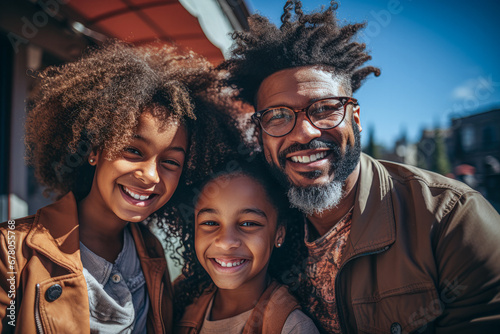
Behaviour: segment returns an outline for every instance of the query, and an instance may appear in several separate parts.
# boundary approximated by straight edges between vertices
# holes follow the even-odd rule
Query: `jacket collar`
[[[176,327],[182,327],[195,328],[197,333],[200,331],[209,305],[217,290],[217,287],[212,283],[202,294],[189,305],[185,308],[184,313],[181,320],[176,325]]]
[[[392,180],[387,171],[379,162],[362,153],[360,160],[360,173],[352,219],[350,236],[343,260],[356,256],[360,254],[378,251],[395,242],[396,238],[396,226],[391,192],[393,187]]]
[[[73,194],[70,192],[56,202],[37,211],[34,222],[30,231],[27,236],[27,245],[39,252],[56,263],[66,268],[71,271],[80,271],[83,269],[80,257],[78,221],[77,205]]]
[[[182,318],[177,325],[177,327],[182,327],[195,328],[197,333],[200,331],[204,321],[206,313],[211,301],[214,297],[217,291],[217,287],[212,283],[193,303],[186,307]],[[269,301],[274,293],[279,289],[281,285],[277,281],[273,280],[264,291],[258,300],[249,317],[243,330],[243,333],[261,333],[262,329],[263,321],[269,308],[273,308],[276,304],[270,304]],[[287,289],[281,291],[277,300],[282,300],[291,301],[286,297],[290,294]],[[291,308],[286,316],[295,309],[298,308],[298,304],[292,304],[280,308],[283,309]],[[282,324],[280,323],[281,326],[276,326],[281,328],[286,320],[285,316]],[[276,315],[276,310],[270,314]],[[255,326],[255,324],[260,324],[260,326]],[[272,326],[274,324],[267,324]],[[277,319],[272,320],[277,321]]]

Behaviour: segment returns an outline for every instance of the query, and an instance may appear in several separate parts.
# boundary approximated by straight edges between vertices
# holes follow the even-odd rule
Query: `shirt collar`
[[[83,244],[80,241],[80,248],[81,258],[83,266],[99,283],[104,285],[108,281],[112,271],[113,266],[117,266],[123,277],[132,277],[136,266],[130,265],[130,263],[125,263],[130,261],[130,259],[137,259],[135,252],[134,242],[128,226],[124,229],[123,242],[123,247],[114,264],[101,257],[94,253]]]

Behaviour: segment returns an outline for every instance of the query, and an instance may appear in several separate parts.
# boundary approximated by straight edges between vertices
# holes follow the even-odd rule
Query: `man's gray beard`
[[[307,215],[320,214],[337,206],[344,196],[344,185],[348,177],[354,170],[359,162],[361,151],[360,131],[355,123],[354,119],[351,120],[355,140],[352,146],[348,145],[344,154],[342,154],[338,145],[317,139],[313,140],[307,144],[296,144],[290,147],[286,150],[280,153],[280,168],[272,163],[268,164],[269,169],[282,185],[288,188],[288,198],[292,207],[296,208]],[[326,147],[331,149],[331,154],[333,154],[335,163],[330,167],[330,171],[334,172],[335,176],[334,180],[326,184],[304,187],[296,186],[288,178],[285,172],[286,154],[303,149],[319,148]],[[309,175],[313,180],[315,172]]]
[[[290,185],[287,195],[290,202],[291,206],[298,209],[307,215],[310,216],[317,213],[318,215],[335,207],[339,204],[343,196],[343,181],[335,180],[327,184],[318,186],[300,187],[294,185]]]

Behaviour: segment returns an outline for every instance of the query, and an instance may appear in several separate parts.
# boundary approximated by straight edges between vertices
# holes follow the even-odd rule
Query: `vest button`
[[[45,295],[47,300],[47,301],[51,302],[54,301],[60,297],[62,293],[62,287],[58,284],[54,284],[48,288]]]
[[[396,322],[394,322],[391,326],[390,330],[391,334],[401,334],[402,332],[402,328],[400,324]]]

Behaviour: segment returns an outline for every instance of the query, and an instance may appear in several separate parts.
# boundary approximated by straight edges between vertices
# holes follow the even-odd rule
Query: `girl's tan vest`
[[[288,291],[286,287],[281,285],[274,280],[263,293],[252,312],[243,330],[242,334],[254,334],[261,333],[265,334],[276,333],[280,333],[287,319],[291,312],[300,307],[297,301]],[[179,334],[191,334],[200,332],[208,306],[217,289],[209,289],[185,309],[184,315],[180,322],[175,326],[174,333]]]

